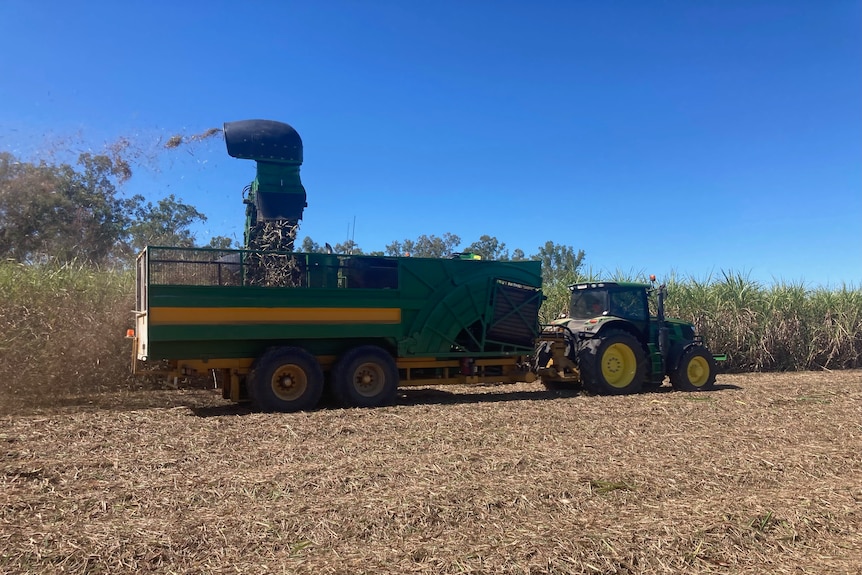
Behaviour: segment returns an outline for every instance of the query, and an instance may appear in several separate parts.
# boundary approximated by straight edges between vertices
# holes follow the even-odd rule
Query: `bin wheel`
[[[391,355],[381,347],[367,345],[354,348],[348,351],[337,361],[332,372],[332,393],[342,405],[354,407],[375,407],[391,403],[395,397],[399,380],[397,367]]]
[[[295,346],[269,349],[256,362],[248,378],[249,394],[255,407],[263,411],[291,412],[315,408],[322,394],[324,382],[323,372],[315,357],[303,349]]]

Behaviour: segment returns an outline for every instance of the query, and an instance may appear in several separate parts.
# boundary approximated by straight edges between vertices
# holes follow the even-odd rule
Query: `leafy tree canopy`
[[[571,246],[557,244],[548,240],[544,245],[539,247],[539,253],[531,259],[538,259],[542,261],[543,282],[547,282],[558,281],[568,284],[573,283],[577,280],[585,256],[584,251],[580,250],[576,253]]]
[[[387,245],[385,249],[385,254],[392,256],[405,256],[438,258],[447,257],[453,253],[460,244],[461,240],[459,236],[449,233],[445,233],[442,237],[422,235],[415,240],[406,239],[402,241],[395,241]]]
[[[301,251],[308,253],[330,253],[360,255],[384,255],[383,251],[373,251],[366,254],[356,242],[352,240],[347,240],[332,246],[327,243],[323,246],[312,240],[310,237],[306,236],[301,243]]]
[[[194,223],[206,221],[206,216],[193,207],[178,200],[172,193],[166,198],[161,199],[155,205],[151,202],[145,202],[143,196],[135,195],[128,202],[127,207],[132,217],[132,222],[128,230],[130,244],[134,250],[140,250],[149,245],[180,247],[195,247],[195,237],[189,229]]]
[[[307,253],[323,253],[324,249],[318,243],[313,241],[310,237],[306,236],[303,240],[301,246],[301,251]]]
[[[234,240],[229,237],[225,236],[217,235],[212,237],[206,247],[218,249],[229,249],[238,248],[239,246]]]
[[[202,213],[171,195],[154,205],[140,196],[124,199],[120,197],[119,187],[133,175],[129,164],[122,156],[122,144],[112,146],[108,155],[84,153],[79,156],[76,165],[21,161],[8,152],[0,152],[0,257],[27,263],[34,263],[51,260],[67,262],[73,260],[98,264],[110,264],[126,261],[146,244],[178,246],[194,245],[194,236],[189,229],[193,224],[206,219]],[[220,247],[224,245],[224,239],[215,239]]]
[[[467,246],[464,251],[480,255],[483,259],[507,261],[510,259],[509,253],[506,247],[505,243],[499,241],[496,237],[492,237],[487,235],[482,235],[479,240]]]
[[[78,260],[101,263],[124,257],[126,247],[122,241],[129,220],[122,201],[117,195],[116,183],[125,171],[107,156],[85,153],[80,155],[76,167],[67,164],[51,165],[44,162],[36,163],[22,162],[4,151],[0,157],[0,256],[30,263],[50,259],[65,261]]]

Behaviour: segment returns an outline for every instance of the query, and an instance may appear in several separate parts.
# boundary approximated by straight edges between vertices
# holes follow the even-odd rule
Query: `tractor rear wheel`
[[[670,374],[670,380],[674,389],[685,391],[702,391],[714,389],[716,373],[716,368],[714,359],[710,352],[703,346],[697,345],[686,350],[682,355],[676,368]]]
[[[351,349],[344,354],[333,367],[331,383],[331,392],[342,405],[358,407],[375,407],[391,403],[396,395],[399,377],[397,367],[391,355],[380,347],[368,345]]]
[[[255,407],[263,411],[271,411],[290,412],[311,409],[317,405],[323,390],[324,378],[322,370],[315,357],[303,349],[295,346],[269,349],[256,362],[248,377],[249,395]]]
[[[626,331],[612,330],[603,335],[586,341],[579,350],[578,361],[582,383],[587,390],[597,394],[617,395],[639,393],[646,378],[646,355],[639,341]]]

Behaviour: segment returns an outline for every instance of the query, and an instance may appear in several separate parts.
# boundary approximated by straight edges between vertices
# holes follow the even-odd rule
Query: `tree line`
[[[543,279],[546,283],[556,280],[573,283],[576,279],[582,266],[585,255],[583,250],[576,251],[573,247],[548,241],[537,249],[536,253],[527,257],[522,249],[508,250],[505,243],[492,236],[484,235],[458,252],[458,248],[462,243],[460,236],[446,232],[443,236],[429,235],[422,235],[415,239],[396,240],[387,245],[383,251],[364,252],[353,240],[347,240],[331,248],[336,253],[363,255],[409,256],[418,257],[445,258],[457,253],[468,253],[475,254],[486,260],[511,261],[538,260],[542,262]],[[301,243],[301,251],[312,253],[323,253],[328,250],[306,236]]]
[[[195,246],[195,237],[191,230],[193,225],[206,220],[206,216],[194,207],[183,202],[172,194],[154,203],[139,195],[123,198],[119,188],[133,175],[129,163],[119,155],[82,153],[75,164],[22,161],[9,152],[0,152],[0,258],[25,263],[78,261],[98,265],[125,263],[146,245]],[[218,235],[209,242],[212,247],[230,246],[230,239]]]
[[[7,152],[0,152],[0,259],[29,264],[49,262],[76,262],[99,265],[124,265],[147,245],[194,247],[198,245],[192,227],[207,220],[203,213],[172,194],[153,203],[142,196],[122,197],[121,188],[133,175],[132,166],[122,153],[125,148],[120,144],[102,154],[80,153],[75,164],[24,161]],[[541,260],[545,281],[574,281],[583,263],[584,251],[548,241],[529,256],[519,248],[511,250],[495,237],[484,235],[459,251],[479,254],[483,259],[507,261]],[[422,235],[415,239],[396,240],[370,255],[429,257],[448,257],[457,252],[462,243],[461,237],[445,232],[442,236]],[[363,254],[362,249],[351,239],[332,247],[322,246],[306,236],[300,245],[303,252],[323,252],[330,249],[338,253]],[[225,249],[234,247],[231,238],[217,235],[202,247]]]

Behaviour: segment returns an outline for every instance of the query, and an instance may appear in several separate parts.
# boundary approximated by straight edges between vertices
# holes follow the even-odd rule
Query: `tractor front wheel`
[[[674,389],[685,391],[702,391],[714,389],[716,373],[715,359],[705,347],[698,345],[688,348],[682,355],[676,368],[670,374],[670,380]]]
[[[578,354],[578,361],[582,383],[587,390],[597,394],[617,395],[639,393],[646,377],[646,356],[640,343],[634,336],[625,331],[613,330],[605,334],[584,342]]]

